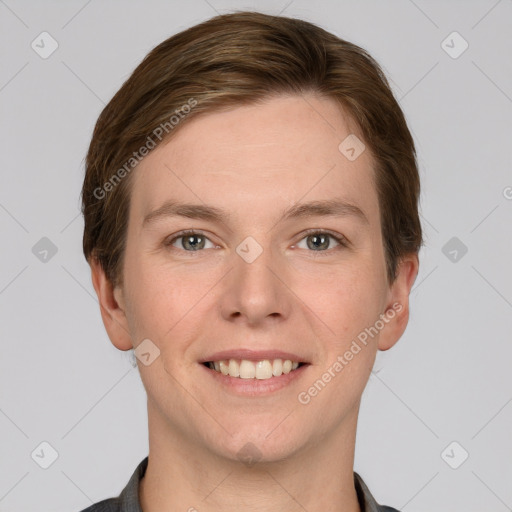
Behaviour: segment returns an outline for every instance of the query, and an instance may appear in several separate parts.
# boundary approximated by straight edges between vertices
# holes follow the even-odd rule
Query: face
[[[124,284],[113,293],[119,306],[103,317],[113,343],[120,349],[130,349],[148,338],[160,353],[150,365],[137,364],[148,395],[153,424],[209,453],[234,460],[250,446],[264,460],[276,460],[312,448],[322,439],[333,438],[356,421],[360,398],[370,373],[378,347],[385,350],[398,340],[407,323],[409,292],[418,269],[416,257],[405,263],[392,287],[387,281],[378,202],[369,148],[350,161],[338,147],[349,134],[363,137],[334,101],[311,95],[275,97],[265,103],[197,117],[181,128],[169,142],[154,149],[134,171],[127,240],[123,270]]]

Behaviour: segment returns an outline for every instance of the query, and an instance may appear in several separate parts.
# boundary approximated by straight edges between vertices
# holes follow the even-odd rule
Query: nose
[[[266,247],[255,260],[245,259],[237,253],[233,253],[233,270],[228,274],[221,299],[221,311],[224,319],[233,322],[243,323],[253,327],[267,323],[274,325],[281,322],[289,316],[292,297],[286,285],[282,271],[279,264],[272,256],[271,250]]]

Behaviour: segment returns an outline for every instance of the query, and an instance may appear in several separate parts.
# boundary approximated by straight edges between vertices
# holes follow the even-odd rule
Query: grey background
[[[83,176],[83,160],[97,115],[148,51],[170,35],[219,13],[246,8],[307,19],[369,50],[386,72],[416,140],[423,188],[421,206],[426,244],[420,255],[421,270],[411,295],[411,319],[405,335],[390,352],[380,353],[362,401],[354,468],[361,474],[378,501],[406,511],[512,511],[512,349],[511,345],[512,319],[512,162],[512,0],[446,1],[220,1],[28,1],[0,0],[1,67],[0,72],[1,152],[0,225],[2,244],[0,255],[0,511],[78,511],[96,501],[118,494],[148,450],[144,388],[128,354],[113,348],[104,330],[88,267],[80,250],[83,224],[79,211],[79,193]],[[58,460],[44,470],[30,456],[46,440],[58,453]],[[441,43],[456,30],[470,45],[457,59],[447,53]],[[46,30],[60,46],[45,60],[30,45]],[[58,250],[41,261],[38,252],[47,246],[46,236]],[[452,52],[462,49],[462,39],[447,39]],[[470,456],[456,470],[448,465],[459,465],[464,449]]]

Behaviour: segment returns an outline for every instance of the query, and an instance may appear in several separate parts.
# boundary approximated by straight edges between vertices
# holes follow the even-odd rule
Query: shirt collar
[[[385,508],[378,504],[361,477],[358,473],[354,472],[354,482],[359,503],[362,512],[384,512],[387,510],[394,510],[396,509]]]
[[[146,471],[148,463],[148,456],[140,462],[132,475],[128,483],[119,496],[120,512],[142,512],[139,499],[139,484]],[[368,488],[359,474],[354,471],[354,482],[358,500],[361,508],[361,512],[385,512],[385,510],[395,510],[380,506],[370,492]]]

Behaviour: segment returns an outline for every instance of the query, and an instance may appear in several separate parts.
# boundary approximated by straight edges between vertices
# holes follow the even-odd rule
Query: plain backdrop
[[[220,0],[162,1],[1,1],[0,6],[0,142],[1,146],[0,227],[0,512],[76,512],[92,503],[118,494],[148,450],[145,392],[129,354],[113,348],[104,330],[89,271],[81,250],[83,223],[79,208],[84,158],[98,114],[150,49],[173,34],[219,13],[246,9],[303,18],[367,49],[383,67],[405,114],[417,146],[422,183],[421,212],[426,244],[420,255],[420,273],[411,294],[411,318],[405,334],[393,349],[379,355],[362,401],[354,465],[378,501],[408,512],[497,512],[512,510],[512,335],[512,127],[512,0],[446,1],[407,0],[379,1],[236,1]],[[53,458],[58,457],[46,470],[40,466]]]

